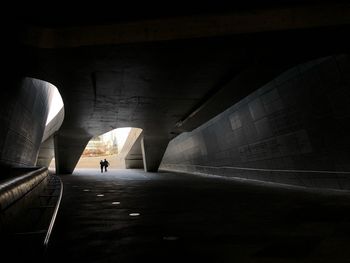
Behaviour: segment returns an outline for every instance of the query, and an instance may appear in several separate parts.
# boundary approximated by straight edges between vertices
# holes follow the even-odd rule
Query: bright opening
[[[52,84],[53,91],[52,100],[50,104],[50,106],[49,113],[47,118],[46,125],[56,116],[63,107],[63,101],[59,92],[57,88],[53,85]]]
[[[129,128],[120,128],[115,130],[116,135],[118,143],[118,151],[119,153],[122,149],[128,136],[130,132],[131,128],[127,127]]]
[[[111,131],[91,139],[85,149],[76,167],[77,168],[88,168],[99,169],[100,161],[106,159],[109,163],[109,168],[122,168],[121,166],[120,153],[123,152],[123,148],[132,129],[133,128],[121,128],[115,129]]]

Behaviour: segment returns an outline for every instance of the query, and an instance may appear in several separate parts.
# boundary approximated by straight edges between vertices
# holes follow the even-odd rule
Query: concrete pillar
[[[54,137],[55,152],[55,156],[56,174],[71,174],[74,170],[74,169],[91,137],[86,136],[70,135],[66,135],[56,134]]]
[[[141,140],[141,145],[143,161],[144,169],[147,172],[157,172],[168,144],[169,142],[169,138],[161,136],[148,136],[144,134]]]
[[[142,133],[141,133],[134,142],[130,148],[127,154],[124,159],[126,169],[142,169],[144,168],[143,163],[143,158],[141,146],[141,140],[143,136]]]

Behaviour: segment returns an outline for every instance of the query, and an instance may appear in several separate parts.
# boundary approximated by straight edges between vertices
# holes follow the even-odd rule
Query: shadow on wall
[[[191,132],[182,134],[171,141],[164,156],[160,169],[174,171],[217,175],[252,179],[312,187],[343,189],[350,189],[350,141],[350,68],[348,55],[337,55],[323,58],[299,65],[290,69],[203,125]]]

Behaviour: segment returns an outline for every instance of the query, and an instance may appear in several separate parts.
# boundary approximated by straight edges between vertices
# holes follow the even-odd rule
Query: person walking
[[[103,173],[104,166],[104,162],[102,159],[100,162],[101,173]]]
[[[109,165],[109,163],[105,158],[103,163],[104,163],[105,172],[107,172],[107,168]]]

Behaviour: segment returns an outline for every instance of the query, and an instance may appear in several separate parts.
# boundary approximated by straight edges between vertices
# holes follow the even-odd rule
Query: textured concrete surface
[[[61,126],[64,119],[64,106],[51,121],[46,125],[43,136],[41,145],[39,151],[36,165],[39,166],[44,166],[49,167],[50,163],[54,157],[54,135],[56,131],[58,131]]]
[[[43,167],[38,169],[34,169],[31,171],[22,171],[22,174],[17,175],[12,178],[2,181],[0,185],[0,211],[3,212],[9,207],[30,192],[34,188],[39,184],[48,176],[48,169]]]
[[[169,173],[146,173],[141,170],[112,170],[101,175],[97,170],[78,170],[72,175],[64,175],[60,176],[64,183],[64,196],[47,252],[47,262],[231,262],[328,262],[347,262],[350,257],[350,195],[339,192],[324,192],[310,191],[300,188],[258,183],[253,184],[243,181],[200,177]]]
[[[225,111],[193,131],[181,134],[170,142],[160,168],[180,171],[209,173],[226,176],[232,175],[254,179],[296,184],[306,186],[350,189],[350,108],[349,104],[350,72],[349,56],[345,55],[339,55],[316,60],[291,68]],[[234,170],[229,167],[280,170],[275,172]],[[292,170],[317,171],[332,171],[329,173],[293,173]],[[337,171],[346,173],[332,173]]]
[[[36,164],[39,149],[44,132],[47,117],[49,109],[49,104],[52,98],[53,89],[50,83],[37,79],[26,77],[12,82],[8,87],[6,82],[4,82],[5,87],[3,95],[0,100],[0,120],[1,124],[0,133],[0,167],[5,166],[19,167],[32,166]]]

